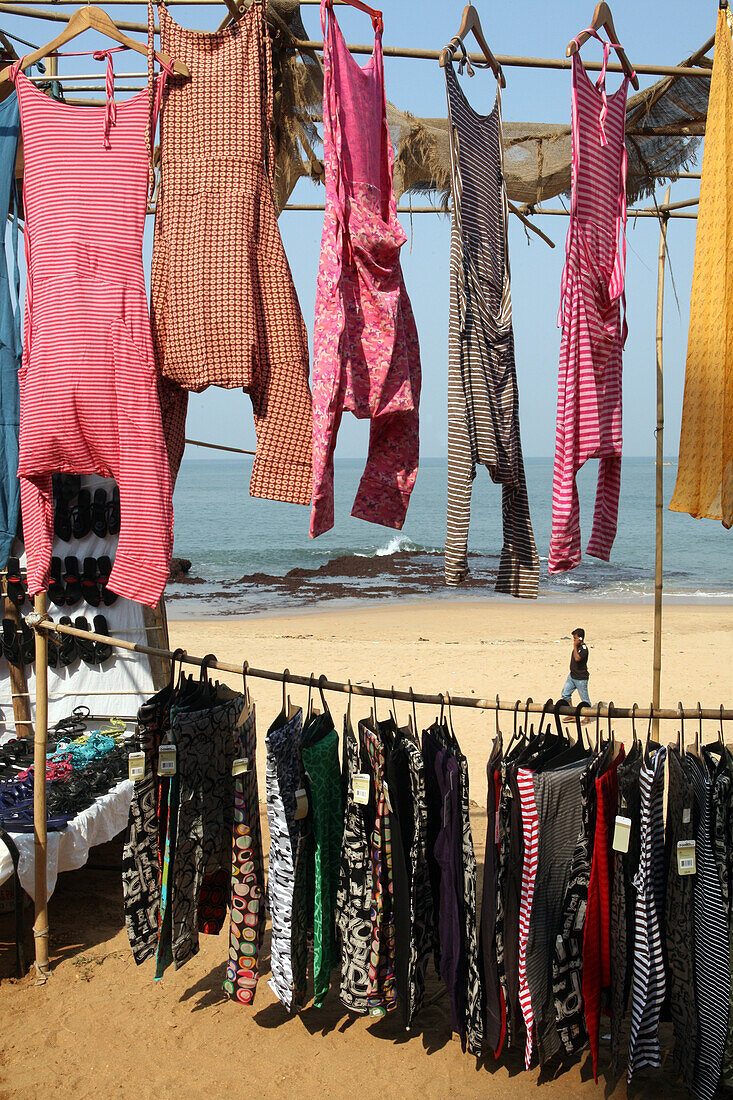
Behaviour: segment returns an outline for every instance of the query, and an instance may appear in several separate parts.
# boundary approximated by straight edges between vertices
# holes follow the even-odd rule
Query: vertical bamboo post
[[[47,846],[46,764],[48,728],[48,638],[46,633],[38,628],[39,623],[48,616],[48,593],[44,591],[37,594],[34,599],[36,698],[34,749],[34,904],[35,910],[34,929],[35,963],[37,977],[44,982],[49,971],[49,938],[47,880]],[[57,57],[52,55],[47,58],[47,75],[52,78],[58,75]]]
[[[658,266],[657,312],[656,321],[656,527],[653,673],[652,703],[655,710],[660,708],[662,627],[663,563],[663,525],[664,503],[663,479],[664,405],[663,376],[663,311],[668,214],[665,210],[661,215]],[[653,719],[653,734],[658,740],[659,720]],[[669,203],[671,187],[667,187],[664,199],[665,206]]]
[[[8,665],[15,731],[16,737],[30,738],[33,732],[25,666],[22,662],[17,665],[9,662]],[[7,595],[7,578],[5,578],[4,588],[5,602],[5,615],[13,623],[17,633],[20,633],[22,618],[20,611]]]
[[[38,623],[47,617],[47,592],[41,592],[35,596],[35,617],[36,701],[34,755],[34,871],[35,917],[34,926],[36,971],[40,979],[48,973],[49,965],[47,874],[46,760],[48,723],[48,673],[47,652],[48,642],[46,633],[38,628]]]

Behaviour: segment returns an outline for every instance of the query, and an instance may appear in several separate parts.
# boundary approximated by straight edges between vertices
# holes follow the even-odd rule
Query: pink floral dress
[[[363,69],[352,59],[328,0],[320,0],[324,44],[324,155],[326,170],[326,202],[315,312],[313,391],[313,493],[310,534],[313,538],[334,526],[333,455],[343,410],[371,421],[368,458],[352,511],[354,517],[401,529],[418,469],[419,439],[420,354],[415,322],[400,268],[400,249],[407,237],[397,219],[392,180],[393,153],[387,126],[380,20],[375,17],[375,42],[372,57]]]

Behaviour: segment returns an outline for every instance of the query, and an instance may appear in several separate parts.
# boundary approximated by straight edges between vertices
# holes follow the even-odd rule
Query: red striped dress
[[[625,266],[626,180],[625,121],[628,76],[612,96],[605,94],[605,69],[612,44],[604,43],[604,64],[597,84],[591,82],[577,52],[572,58],[572,198],[558,323],[562,326],[558,389],[552,528],[549,556],[549,573],[559,573],[576,567],[581,561],[579,502],[575,475],[590,457],[600,459],[593,526],[587,554],[608,561],[616,533],[621,471],[622,433],[622,352],[626,336],[624,293]]]
[[[20,105],[24,150],[25,247],[28,272],[23,359],[20,377],[20,443],[19,474],[29,593],[47,588],[53,536],[52,472],[93,473],[116,479],[120,493],[121,528],[109,588],[123,596],[155,607],[169,575],[173,528],[171,479],[161,421],[143,266],[142,245],[147,198],[149,157],[146,145],[149,105],[148,90],[115,105],[109,79],[107,105],[82,107],[55,102],[43,94],[16,68],[15,79]]]

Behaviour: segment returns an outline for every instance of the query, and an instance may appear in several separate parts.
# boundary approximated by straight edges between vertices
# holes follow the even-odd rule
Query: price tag
[[[140,751],[128,754],[128,773],[129,779],[136,782],[142,779],[145,775],[145,753]]]
[[[691,808],[686,806],[683,810],[682,820],[683,824],[689,824],[691,821]]]
[[[696,873],[696,847],[694,839],[679,841],[677,845],[677,868],[679,876],[692,875]]]
[[[245,757],[241,758],[237,758],[233,761],[232,770],[232,776],[237,776],[245,773],[249,771],[249,759]]]
[[[352,778],[352,794],[355,803],[359,805],[368,805],[370,792],[370,778],[368,774],[362,773],[355,773]]]
[[[307,817],[308,811],[308,799],[305,787],[296,791],[296,811],[294,816],[295,820],[301,820]]]
[[[160,776],[168,776],[176,774],[177,768],[177,755],[176,746],[172,744],[165,744],[160,746],[159,750],[157,774]]]
[[[618,815],[615,820],[615,825],[613,841],[613,850],[622,854],[628,853],[629,848],[631,827],[632,823],[630,818]]]

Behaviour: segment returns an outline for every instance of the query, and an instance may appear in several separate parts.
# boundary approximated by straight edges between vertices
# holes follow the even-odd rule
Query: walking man
[[[573,646],[570,662],[570,673],[562,691],[562,700],[570,705],[574,690],[578,692],[582,702],[590,706],[590,700],[588,690],[588,649],[585,643],[585,632],[583,628],[577,628],[572,632]]]

